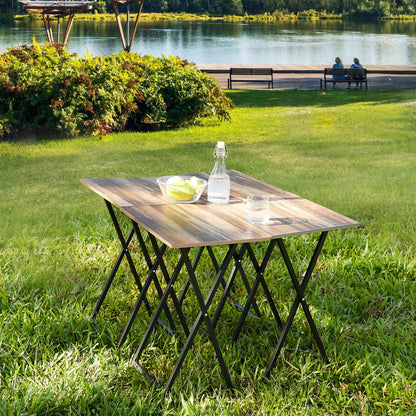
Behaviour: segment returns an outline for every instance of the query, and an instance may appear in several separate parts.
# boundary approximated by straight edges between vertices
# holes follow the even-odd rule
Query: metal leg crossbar
[[[235,306],[242,311],[232,339],[233,343],[237,341],[248,315],[260,317],[260,311],[254,299],[260,284],[270,307],[277,325],[282,331],[266,371],[266,376],[270,376],[300,305],[304,312],[323,359],[329,361],[304,295],[307,286],[326,238],[327,232],[321,234],[310,262],[301,282],[299,282],[282,239],[270,240],[260,264],[250,243],[243,243],[237,251],[237,244],[231,244],[221,264],[220,265],[211,247],[199,247],[192,263],[189,256],[190,248],[181,249],[179,260],[170,276],[165,263],[164,256],[167,246],[163,244],[159,245],[155,237],[149,232],[148,236],[156,259],[152,260],[146,243],[137,223],[132,220],[132,225],[126,236],[124,236],[111,203],[105,201],[121,245],[121,250],[91,317],[92,321],[101,329],[96,320],[97,316],[122,261],[125,256],[139,291],[139,295],[117,344],[118,349],[124,343],[143,303],[151,320],[132,359],[133,363],[140,367],[149,381],[153,380],[149,373],[138,363],[158,322],[173,336],[177,330],[170,310],[167,304],[168,299],[172,300],[174,309],[179,319],[181,328],[186,337],[182,350],[166,383],[165,388],[170,391],[199,330],[209,336],[221,369],[222,376],[228,388],[233,389],[233,384],[214,331],[227,300],[231,300]],[[276,245],[278,246],[297,294],[287,319],[283,324],[263,275]],[[211,259],[216,275],[208,294],[204,300],[195,274],[203,252],[206,248]],[[128,247],[135,235],[148,268],[147,276],[142,285]],[[244,307],[231,299],[231,288],[238,273],[248,294]],[[190,320],[181,309],[191,287],[198,303],[199,311],[194,321]],[[254,281],[251,286],[242,264],[243,258],[248,258],[253,266],[256,274]],[[174,286],[181,271],[185,266],[188,276],[178,299]],[[156,289],[160,301],[154,311],[152,309],[147,298],[148,291],[152,283]],[[215,311],[210,315],[208,311],[220,285],[224,289]],[[157,269],[162,274],[165,286],[164,290],[156,274]],[[228,279],[223,279],[231,262],[232,266]],[[169,324],[164,323],[160,318],[163,311]],[[188,321],[192,322],[192,327],[188,328]],[[205,331],[200,327],[205,323]],[[254,314],[249,311],[253,308]]]
[[[320,236],[316,247],[308,267],[300,285],[295,273],[291,262],[282,239],[276,240],[279,247],[297,294],[286,322],[283,328],[269,364],[265,374],[268,378],[275,365],[278,356],[292,324],[295,316],[300,304],[301,304],[310,327],[322,357],[325,362],[329,362],[321,339],[304,296],[307,286],[312,274],[328,233],[329,232],[322,232]]]
[[[232,271],[230,275],[230,282],[228,286],[224,279],[222,279],[221,284],[226,292],[225,299],[229,299],[238,310],[243,311],[243,306],[236,301],[232,299],[230,293],[231,285],[237,273],[239,273],[248,294],[250,292],[251,288],[244,270],[241,263],[246,251],[246,244],[242,244],[242,246],[239,252],[235,251],[234,256],[234,266]],[[195,271],[201,255],[204,249],[206,248],[212,261],[214,269],[218,272],[219,268],[218,262],[211,246],[206,247],[199,247],[198,252],[195,258],[193,266]],[[181,293],[180,302],[182,304],[186,296],[186,294],[190,286],[190,279],[188,279],[185,284],[183,289]],[[260,312],[255,300],[254,298],[252,303],[255,313],[255,315],[249,311],[248,313],[252,316],[260,317]]]
[[[219,269],[205,301],[204,301],[195,277],[195,262],[192,264],[189,258],[189,249],[181,249],[181,256],[170,279],[167,281],[167,285],[157,308],[154,313],[140,344],[133,358],[133,362],[137,365],[154,329],[158,318],[169,297],[175,296],[173,288],[181,269],[185,264],[191,284],[198,301],[200,311],[196,318],[190,331],[186,329],[185,334],[187,338],[181,353],[171,374],[166,384],[166,389],[170,390],[173,383],[190,348],[203,320],[206,322],[207,332],[214,346],[217,357],[220,362],[221,368],[228,387],[233,387],[216,339],[213,326],[211,321],[207,314],[207,310],[211,303],[224,276],[235,250],[235,245],[229,247],[229,249],[222,264]],[[163,258],[158,259],[163,264]]]
[[[179,303],[181,307],[187,293],[192,286],[199,307],[199,312],[190,331],[185,331],[187,337],[179,356],[165,386],[166,390],[170,390],[194,341],[196,335],[201,329],[201,324],[205,323],[206,331],[202,331],[209,336],[221,369],[222,376],[228,388],[233,389],[233,384],[228,369],[225,364],[220,347],[215,334],[215,329],[219,320],[227,299],[230,299],[230,291],[237,275],[241,276],[249,295],[252,291],[245,272],[241,263],[243,259],[247,254],[257,272],[262,274],[270,258],[273,244],[269,248],[261,265],[258,264],[251,246],[247,243],[242,245],[239,251],[236,244],[230,245],[227,253],[220,266],[211,247],[207,247],[210,256],[216,271],[216,276],[204,301],[195,273],[203,248],[199,248],[193,262],[189,259],[189,249],[181,249],[181,256],[161,298],[157,309],[153,315],[150,323],[133,358],[133,362],[149,377],[149,373],[138,363],[144,351],[160,314],[169,297],[174,293],[173,288],[180,270],[184,264],[189,277],[180,296]],[[264,292],[281,327],[280,317],[266,284],[262,278],[258,280],[265,288]],[[213,300],[220,286],[224,287],[223,292],[215,311],[210,315],[208,311]],[[256,316],[260,316],[260,312],[255,302],[254,293],[246,303],[245,315],[249,313],[250,306],[256,310]],[[233,266],[227,282],[224,277],[231,262],[233,262]],[[164,263],[161,257],[158,262]]]
[[[143,254],[149,269],[148,276],[145,283],[149,285],[153,280],[160,298],[162,295],[162,290],[155,274],[158,267],[158,259],[152,262],[147,248],[139,228],[134,222],[125,238],[111,203],[105,200],[105,202],[121,245],[121,250],[114,265],[92,314],[90,319],[102,332],[103,329],[96,320],[98,314],[111,286],[124,257],[127,259],[131,271],[133,275],[140,294],[140,304],[144,302],[148,314],[151,315],[152,311],[146,296],[147,288],[143,286],[141,282],[129,250],[129,246],[134,236],[137,236]],[[169,310],[169,308],[165,307],[165,313],[169,323],[170,327],[161,320],[157,321],[172,334],[175,329],[174,322]],[[131,327],[135,317],[130,316],[128,321],[118,342],[117,349],[123,344]],[[167,245],[162,245],[158,252],[163,253]],[[108,339],[112,340],[108,334],[104,332]]]
[[[191,347],[200,326],[204,320],[207,329],[208,335],[214,348],[225,381],[228,388],[233,389],[233,385],[231,379],[215,334],[213,322],[209,316],[208,311],[211,304],[221,282],[224,278],[225,273],[236,249],[236,245],[230,245],[223,262],[218,271],[215,279],[208,294],[204,300],[197,281],[196,276],[188,255],[190,249],[181,249],[192,286],[194,290],[199,306],[200,310],[197,316],[173,370],[165,386],[166,390],[170,390]],[[139,358],[136,353],[135,359]]]
[[[322,232],[307,269],[301,282],[299,282],[284,244],[283,239],[272,240],[269,244],[261,265],[256,268],[257,275],[250,292],[244,309],[241,315],[233,336],[233,342],[237,341],[252,302],[259,286],[261,284],[274,315],[277,326],[281,329],[281,333],[271,359],[265,372],[265,376],[269,377],[288,334],[299,306],[302,305],[302,307],[322,357],[325,362],[329,362],[323,345],[310,311],[304,295],[309,281],[325,241],[328,232]],[[276,244],[278,245],[294,287],[296,291],[296,296],[287,319],[284,325],[275,307],[263,276],[265,268],[271,256],[273,249]]]

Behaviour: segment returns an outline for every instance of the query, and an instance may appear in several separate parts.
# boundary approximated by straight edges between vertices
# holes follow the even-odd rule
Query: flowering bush
[[[67,135],[89,134],[102,135],[112,131],[120,131],[126,128],[138,130],[147,129],[149,125],[156,123],[169,128],[187,125],[201,117],[215,116],[222,120],[229,119],[229,110],[233,104],[225,96],[214,79],[200,72],[194,65],[175,57],[159,58],[124,52],[104,57],[89,56],[82,58],[70,54],[64,49],[47,44],[43,46],[36,44],[8,49],[5,53],[0,55],[0,137],[7,133],[15,132],[22,128],[36,128],[41,127],[61,130]]]

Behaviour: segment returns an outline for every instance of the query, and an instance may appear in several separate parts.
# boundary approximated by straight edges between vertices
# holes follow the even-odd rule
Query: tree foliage
[[[151,0],[144,0],[143,12],[173,12],[206,13],[213,15],[235,15],[272,13],[278,11],[296,13],[309,10],[324,11],[337,14],[341,13],[359,16],[376,16],[381,17],[390,15],[407,14],[416,14],[416,0]],[[16,0],[0,0],[0,13],[15,13],[23,11],[22,5]],[[109,12],[113,11],[112,0],[100,0],[94,3],[94,8],[99,12]],[[132,3],[132,10],[136,7]]]
[[[402,14],[416,14],[416,0],[306,0],[160,0],[148,1],[144,0],[143,12],[173,12],[206,13],[212,15],[227,15],[234,14],[238,15],[249,14],[253,15],[260,14],[278,12],[296,13],[304,11],[313,10],[320,12],[326,11],[327,13],[382,17],[384,16]],[[103,0],[107,11],[112,11],[112,4],[111,0]]]

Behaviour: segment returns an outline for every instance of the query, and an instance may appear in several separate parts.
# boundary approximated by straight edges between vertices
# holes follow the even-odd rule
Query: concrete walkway
[[[199,64],[198,67],[203,71],[208,73],[216,79],[221,88],[226,89],[229,69],[231,67],[265,67],[272,68],[276,71],[281,71],[285,73],[274,73],[274,89],[292,89],[315,90],[320,88],[320,79],[323,75],[324,68],[329,65],[251,65]],[[368,71],[368,89],[383,90],[395,90],[416,89],[416,66],[390,65],[381,66],[371,65],[365,66]],[[268,87],[264,84],[248,83],[238,83],[234,89],[265,89]],[[399,71],[414,71],[415,75],[402,75]],[[337,84],[336,89],[345,89],[348,84]],[[333,89],[331,84],[328,89]]]

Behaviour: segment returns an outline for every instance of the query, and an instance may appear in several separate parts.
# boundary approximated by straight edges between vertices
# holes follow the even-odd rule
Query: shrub
[[[67,64],[72,56],[61,49],[48,46],[42,47],[35,45],[30,47],[25,45],[19,48],[12,48],[0,56],[0,135],[3,131],[7,133],[20,127],[49,125],[54,122],[51,106],[51,84],[58,71]]]
[[[70,54],[64,49],[46,44],[42,46],[36,44],[8,49],[0,58],[0,137],[7,133],[15,132],[22,128],[38,128],[59,129],[67,135],[89,134],[100,135],[113,131],[120,131],[126,128],[138,130],[148,129],[149,124],[156,123],[167,128],[183,126],[194,122],[202,117],[215,116],[222,120],[229,119],[229,110],[233,104],[225,96],[214,79],[199,71],[196,66],[176,57],[166,57],[158,58],[149,55],[143,56],[125,52],[103,57],[88,56],[83,58]]]

